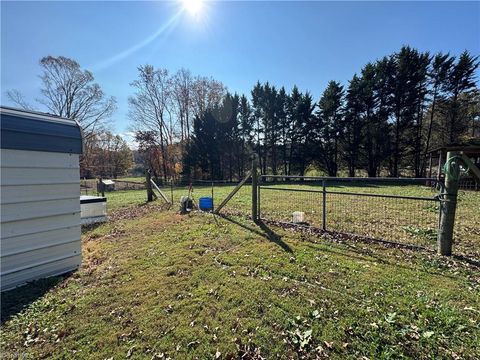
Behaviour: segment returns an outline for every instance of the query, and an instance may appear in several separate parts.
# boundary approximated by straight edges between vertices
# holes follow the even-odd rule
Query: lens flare
[[[194,16],[198,16],[202,10],[203,6],[203,1],[201,0],[182,0],[183,6],[183,7],[190,15]]]

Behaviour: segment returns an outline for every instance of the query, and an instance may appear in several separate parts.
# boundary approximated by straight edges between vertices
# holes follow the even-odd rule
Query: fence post
[[[150,169],[147,169],[145,173],[146,175],[146,182],[147,198],[147,202],[149,202],[153,201],[153,191],[151,181],[151,176]]]
[[[214,209],[215,204],[214,201],[214,183],[212,178],[211,186],[211,190],[212,206],[212,212]]]
[[[100,177],[98,181],[99,181],[99,189],[102,196],[103,197],[105,197],[105,185],[104,185],[102,177]]]
[[[252,179],[252,219],[254,222],[258,222],[258,192],[257,194],[258,188],[258,160],[256,156],[252,159],[252,175],[251,173]]]
[[[322,228],[325,232],[326,228],[326,180],[324,179],[322,179],[322,189],[323,187],[322,194]]]
[[[447,153],[446,163],[449,168],[445,172],[445,193],[443,197],[443,203],[441,207],[440,222],[438,234],[438,254],[448,256],[452,255],[453,232],[457,199],[459,179],[460,177],[460,167],[459,158],[455,159],[452,158],[459,156],[458,152],[453,151]]]

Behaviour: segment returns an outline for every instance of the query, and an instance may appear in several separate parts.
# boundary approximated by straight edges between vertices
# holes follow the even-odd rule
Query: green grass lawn
[[[276,227],[257,226],[241,217],[226,219],[199,213],[181,216],[171,211],[157,211],[155,206],[147,205],[137,217],[117,220],[83,231],[83,268],[69,276],[45,280],[2,295],[2,358],[153,359],[312,358],[358,359],[427,358],[475,359],[480,357],[480,278],[478,269],[456,259],[439,258],[431,254],[351,241],[340,241],[329,235],[323,237]],[[117,212],[129,212],[117,203]]]

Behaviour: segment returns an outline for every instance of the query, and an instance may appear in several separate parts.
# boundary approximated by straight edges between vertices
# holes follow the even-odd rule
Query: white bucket
[[[292,222],[295,223],[303,223],[305,218],[305,214],[304,212],[296,211],[292,213]]]

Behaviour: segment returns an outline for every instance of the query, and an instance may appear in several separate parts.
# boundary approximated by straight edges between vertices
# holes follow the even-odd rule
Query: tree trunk
[[[392,176],[394,177],[398,177],[399,154],[400,150],[399,151],[400,131],[400,115],[397,113],[396,121],[395,126],[395,135],[394,150],[393,163]]]
[[[426,141],[424,156],[424,163],[425,165],[425,160],[429,149],[431,137],[432,132],[434,115],[435,111],[436,104],[437,90],[435,89],[433,94],[432,105],[431,111],[429,124]],[[423,175],[425,169],[423,167],[422,172]]]
[[[457,105],[458,97],[458,93],[456,90],[455,92],[452,105],[452,112],[449,127],[449,141],[450,143],[454,143],[455,141],[454,130],[457,112]]]

